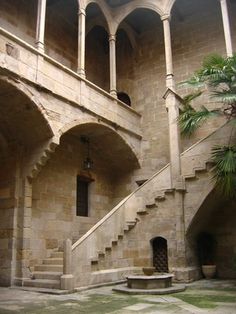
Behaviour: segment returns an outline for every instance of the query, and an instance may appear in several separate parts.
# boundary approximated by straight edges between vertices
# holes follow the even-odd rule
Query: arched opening
[[[146,147],[142,162],[145,167],[147,174],[143,175],[148,178],[150,174],[166,165],[169,159],[168,119],[164,103],[163,96],[166,90],[165,77],[166,77],[165,62],[165,54],[162,22],[157,12],[143,8],[138,8],[129,14],[120,24],[117,33],[117,90],[127,93],[132,101],[132,108],[137,111],[142,115],[142,126],[143,142],[145,142]],[[136,40],[131,42],[131,37]]]
[[[0,237],[4,245],[0,245],[0,285],[9,286],[14,275],[20,276],[20,264],[23,258],[19,258],[23,248],[19,246],[22,244],[23,215],[22,200],[24,196],[22,191],[23,169],[27,161],[38,144],[43,142],[53,135],[47,122],[37,106],[28,96],[14,86],[3,80],[0,80],[0,162],[1,166],[0,173],[0,214],[1,218],[0,231]]]
[[[78,49],[78,7],[78,1],[76,0],[59,1],[51,0],[47,0],[46,14],[45,31],[45,52],[51,57],[66,66],[75,71],[77,71]]]
[[[98,86],[107,91],[109,91],[110,86],[109,71],[109,36],[107,32],[107,24],[105,18],[98,5],[94,3],[88,5],[86,12],[86,29],[89,30],[86,37],[86,58],[85,56],[86,64],[85,68],[86,72],[86,78]],[[96,25],[96,21],[99,21],[99,25]],[[95,24],[91,27],[94,19]]]
[[[127,96],[130,92],[134,92],[131,90],[135,87],[133,86],[134,72],[134,59],[135,53],[126,32],[122,29],[118,29],[116,39],[117,39],[116,44],[117,67],[117,90],[120,91],[125,91]],[[122,93],[118,92],[117,97],[122,101],[128,104],[127,102],[128,98]]]
[[[134,171],[138,166],[137,158],[130,147],[119,134],[112,129],[99,123],[89,122],[85,122],[74,126],[64,132],[60,140],[60,144],[39,174],[33,181],[32,227],[34,230],[33,241],[37,242],[39,238],[41,245],[40,249],[34,248],[32,255],[32,260],[36,262],[43,256],[47,256],[51,250],[60,247],[65,239],[70,238],[76,241],[115,206],[120,201],[131,192],[131,177]],[[84,167],[84,162],[89,157],[92,163],[92,167]],[[45,215],[50,217],[45,223]],[[89,151],[86,143],[89,139]]]
[[[36,30],[37,16],[37,1],[31,0],[30,1],[26,0],[1,0],[0,11],[0,24],[2,28],[17,36],[31,45],[35,45]]]
[[[191,265],[196,265],[201,266],[201,262],[210,263],[215,263],[217,271],[217,276],[220,278],[236,278],[235,262],[236,236],[235,225],[236,215],[235,210],[236,202],[223,199],[214,189],[207,197],[199,209],[187,231],[187,238],[189,245],[189,250],[188,254]],[[199,253],[199,235],[206,235],[208,241],[201,241],[206,243],[205,244],[203,253]],[[199,257],[204,254],[207,256],[202,258]],[[212,244],[213,244],[209,250],[208,246]]]
[[[151,241],[152,245],[153,253],[153,265],[156,269],[157,272],[162,273],[167,273],[168,271],[168,253],[167,240],[164,238],[160,237],[156,237]]]
[[[118,99],[127,105],[131,107],[131,100],[128,94],[127,94],[123,92],[118,92],[117,95]]]

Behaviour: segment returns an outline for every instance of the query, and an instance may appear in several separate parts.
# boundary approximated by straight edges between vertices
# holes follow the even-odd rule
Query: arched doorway
[[[150,242],[152,242],[153,254],[153,265],[156,269],[156,271],[160,273],[167,272],[168,272],[168,255],[167,240],[164,238],[160,237],[156,237]]]
[[[0,285],[4,286],[8,286],[12,284],[14,278],[23,276],[23,268],[27,270],[29,253],[27,256],[22,254],[23,245],[26,251],[30,253],[30,226],[31,222],[30,193],[30,188],[26,193],[25,186],[24,168],[30,165],[31,157],[40,144],[52,137],[52,131],[40,108],[28,95],[28,90],[20,82],[16,83],[4,78],[0,80],[0,163],[1,167],[0,172],[0,215],[1,219],[0,230],[1,240],[5,243],[4,247],[0,246]],[[28,203],[26,212],[24,206],[27,192]],[[24,220],[27,214],[27,222]],[[23,232],[27,227],[27,233]]]

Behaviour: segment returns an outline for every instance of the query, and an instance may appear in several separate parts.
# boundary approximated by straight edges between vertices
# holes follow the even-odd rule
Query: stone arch
[[[115,15],[115,23],[112,24],[113,29],[112,30],[113,33],[115,34],[120,25],[128,15],[129,15],[133,12],[138,9],[147,9],[153,11],[159,15],[160,16],[164,15],[164,12],[160,6],[156,3],[155,3],[151,0],[144,1],[140,0],[138,0],[134,3],[127,3],[129,4],[123,6],[122,9],[118,9]]]
[[[110,34],[111,32],[111,26],[113,22],[112,21],[112,17],[111,15],[108,7],[103,1],[99,0],[85,0],[84,3],[84,9],[86,10],[89,5],[93,3],[97,4],[99,8],[103,14],[104,17],[107,23],[108,29]]]
[[[213,184],[209,184],[208,187],[205,187],[204,192],[205,193],[201,192],[201,197],[198,204],[196,212],[193,213],[192,217],[189,222],[186,226],[186,235],[189,236],[189,235],[197,233],[198,225],[200,221],[203,221],[203,216],[205,221],[206,220],[205,216],[209,216],[213,207],[211,206],[209,201],[211,200],[213,194],[215,195],[214,198],[220,205],[221,201],[221,197],[215,193],[214,194],[215,189]]]
[[[19,277],[28,270],[22,265],[28,265],[24,256],[19,260],[14,257],[21,252],[23,243],[20,239],[28,240],[29,234],[24,235],[25,226],[23,213],[25,207],[30,212],[32,198],[31,189],[31,183],[28,178],[38,161],[43,161],[41,158],[44,152],[44,147],[53,136],[53,131],[48,121],[46,111],[33,89],[25,83],[19,80],[4,76],[0,76],[0,161],[1,165],[0,182],[0,207],[3,220],[0,228],[8,247],[3,256],[0,254],[5,266],[0,270],[0,284],[9,286],[13,282],[14,276]],[[31,221],[30,214],[27,214],[27,231]],[[16,215],[16,208],[20,209],[23,216]],[[48,159],[48,154],[43,156]]]
[[[138,168],[140,167],[140,163],[138,159],[137,154],[132,146],[123,135],[121,132],[115,130],[110,126],[104,123],[100,122],[95,118],[89,117],[91,118],[82,118],[71,122],[67,124],[62,128],[59,131],[59,139],[61,140],[62,136],[67,133],[74,129],[79,128],[83,126],[88,126],[102,128],[110,133],[114,136],[117,137],[118,141],[122,146],[124,150],[126,149],[128,156],[133,163],[134,168]]]
[[[92,29],[96,26],[99,26],[105,29],[108,34],[109,32],[109,31],[107,23],[99,18],[96,18],[92,20],[86,28],[86,37]]]
[[[137,42],[136,35],[133,30],[131,26],[128,25],[130,24],[123,22],[125,21],[123,21],[120,26],[119,29],[125,30],[124,31],[127,35],[131,44],[131,45],[133,49],[133,50],[137,49]]]
[[[37,134],[39,137],[39,141],[48,138],[53,137],[54,133],[52,128],[48,120],[47,113],[44,107],[38,98],[26,84],[18,80],[18,81],[1,75],[0,79],[0,83],[2,91],[6,91],[5,93],[6,97],[11,94],[15,96],[10,99],[10,101],[12,100],[18,101],[14,98],[16,98],[18,94],[21,102],[24,102],[26,112],[27,110],[29,113],[35,117],[30,119],[35,119],[34,129],[35,129],[41,125],[40,132],[37,129]],[[26,128],[25,124],[28,122],[23,119],[24,123],[24,127]],[[20,111],[18,105],[16,110]],[[20,122],[21,121],[15,121],[15,123]],[[32,128],[31,132],[35,131]],[[3,110],[7,108],[4,106]],[[36,120],[38,120],[37,122],[36,124]],[[30,133],[29,131],[26,133]],[[4,98],[4,94],[3,95]]]

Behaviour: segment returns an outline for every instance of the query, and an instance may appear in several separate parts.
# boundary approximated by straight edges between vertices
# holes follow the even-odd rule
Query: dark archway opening
[[[118,99],[127,105],[131,107],[131,100],[128,94],[127,94],[123,92],[118,92],[117,95]]]
[[[161,237],[156,237],[151,241],[153,250],[153,265],[156,269],[157,272],[162,273],[164,272],[165,273],[169,271],[168,268],[168,255],[167,240]]]
[[[197,247],[198,257],[200,265],[210,265],[215,264],[216,254],[216,241],[215,237],[211,234],[207,232],[201,232],[197,237]]]

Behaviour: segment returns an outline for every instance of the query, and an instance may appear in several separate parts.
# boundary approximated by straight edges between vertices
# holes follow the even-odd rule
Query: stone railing
[[[86,111],[98,119],[103,120],[116,128],[124,131],[131,135],[134,139],[140,141],[141,137],[141,132],[140,125],[141,115],[131,108],[91,82],[83,78],[73,71],[35,48],[21,39],[0,27],[0,68],[2,72],[29,83],[38,89],[42,89],[54,95],[55,98],[58,98],[73,106],[79,107],[82,111]]]

